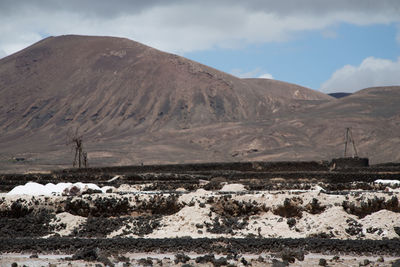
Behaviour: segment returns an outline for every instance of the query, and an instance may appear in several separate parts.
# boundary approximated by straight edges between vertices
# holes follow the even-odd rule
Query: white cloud
[[[372,57],[368,57],[362,61],[362,63],[358,66],[346,65],[334,72],[330,79],[322,84],[320,90],[327,93],[336,92],[354,92],[365,88],[377,86],[381,86],[400,85],[400,56],[395,62],[387,59],[383,59]]]
[[[231,74],[240,78],[253,78],[259,75],[259,74],[261,70],[260,68],[256,68],[256,69],[248,71],[244,71],[240,69],[235,69],[231,71]]]
[[[7,55],[6,52],[1,49],[0,50],[0,59],[6,56]]]
[[[12,53],[42,38],[43,33],[50,35],[74,34],[103,35],[126,37],[166,51],[182,54],[186,52],[207,49],[215,47],[234,48],[251,44],[270,42],[279,42],[289,40],[299,32],[311,30],[325,30],[332,26],[342,22],[359,25],[400,22],[400,0],[367,1],[363,0],[337,0],[333,1],[307,0],[302,1],[294,0],[259,0],[247,1],[235,0],[205,1],[175,0],[168,1],[154,0],[145,1],[125,0],[114,1],[104,0],[71,1],[55,0],[23,0],[19,1],[1,0],[0,8],[0,48],[8,54]]]
[[[261,75],[257,78],[270,79],[274,79],[272,75],[273,74],[267,73]]]
[[[258,68],[248,71],[244,71],[240,69],[235,69],[231,71],[231,74],[237,77],[242,78],[258,78],[273,79],[273,78],[272,74],[263,72],[264,71],[260,68]]]

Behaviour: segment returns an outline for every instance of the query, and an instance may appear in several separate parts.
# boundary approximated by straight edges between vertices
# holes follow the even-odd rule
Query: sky
[[[400,85],[400,0],[394,0],[201,0],[113,0],[0,0],[0,58],[16,52],[46,37],[69,34],[95,35],[125,37],[145,44],[163,51],[180,55],[239,77],[275,79],[297,84],[327,93],[336,92],[353,92],[367,87],[393,85]]]

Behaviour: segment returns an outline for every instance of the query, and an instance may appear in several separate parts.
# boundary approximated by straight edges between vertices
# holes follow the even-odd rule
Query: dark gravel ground
[[[400,239],[394,240],[349,240],[327,239],[314,238],[294,239],[258,238],[219,238],[215,239],[201,238],[194,239],[190,238],[145,239],[143,238],[113,238],[109,239],[101,238],[94,239],[61,237],[45,239],[39,238],[0,238],[0,252],[15,252],[32,251],[38,253],[42,253],[56,251],[67,253],[75,253],[77,249],[92,248],[97,248],[108,251],[111,253],[134,252],[195,252],[200,254],[215,253],[225,254],[232,253],[246,253],[279,252],[287,248],[294,249],[301,249],[308,252],[321,253],[353,253],[359,255],[367,254],[400,256]]]
[[[329,191],[358,189],[369,190],[383,189],[375,185],[371,186],[370,183],[378,179],[384,179],[389,180],[400,179],[400,164],[390,163],[365,167],[357,167],[342,169],[332,169],[330,163],[326,161],[312,161],[308,162],[251,162],[188,164],[131,166],[72,169],[66,169],[44,174],[0,174],[0,192],[7,192],[17,185],[21,185],[31,181],[43,184],[65,182],[87,182],[95,183],[101,186],[108,184],[107,180],[117,175],[122,176],[111,184],[113,185],[154,183],[147,190],[173,190],[180,187],[190,190],[196,190],[199,186],[199,180],[206,180],[211,181],[216,178],[223,179],[230,182],[239,182],[245,185],[251,190],[267,190],[286,189],[309,189],[307,183],[314,183],[319,182],[329,184]],[[278,183],[272,180],[277,177],[283,180]]]

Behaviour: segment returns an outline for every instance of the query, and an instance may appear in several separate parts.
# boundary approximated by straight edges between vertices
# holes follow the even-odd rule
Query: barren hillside
[[[335,99],[319,92],[296,85],[268,79],[241,79],[182,57],[162,52],[131,40],[111,37],[61,36],[47,38],[17,53],[0,60],[0,164],[4,169],[13,168],[27,169],[44,166],[52,168],[71,164],[72,150],[64,145],[68,141],[67,132],[76,129],[83,136],[84,148],[88,153],[92,165],[188,162],[254,160],[323,159],[341,155],[344,127],[352,126],[361,151],[375,162],[400,159],[396,152],[399,147],[399,87],[391,87],[368,89],[341,99]],[[15,157],[22,158],[22,162],[15,162]]]
[[[65,127],[72,123],[79,124],[82,130],[98,131],[98,126],[104,131],[108,131],[116,127],[120,130],[139,128],[147,130],[163,127],[176,128],[185,128],[217,122],[249,120],[253,121],[268,117],[271,113],[285,109],[297,91],[296,99],[330,99],[330,97],[296,85],[273,81],[263,84],[248,80],[243,80],[181,57],[165,53],[127,39],[106,37],[63,36],[48,38],[0,61],[1,128],[8,131],[28,129],[40,129],[44,127]]]

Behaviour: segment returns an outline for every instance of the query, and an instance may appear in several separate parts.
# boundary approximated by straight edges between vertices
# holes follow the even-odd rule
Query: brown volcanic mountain
[[[7,115],[2,117],[1,127],[6,130],[35,129],[46,127],[63,126],[76,121],[84,132],[93,128],[103,127],[105,131],[115,127],[121,130],[137,128],[148,129],[157,129],[161,127],[185,128],[217,122],[249,120],[257,120],[267,117],[272,113],[284,109],[294,93],[298,94],[298,99],[331,99],[328,96],[299,86],[272,81],[265,85],[243,80],[178,56],[161,52],[154,49],[126,39],[105,37],[63,36],[48,38],[22,51],[2,60],[0,65],[1,113]]]
[[[9,165],[11,157],[24,157],[27,165],[69,165],[73,155],[65,145],[67,130],[79,128],[91,163],[95,165],[164,162],[223,161],[227,160],[314,159],[327,157],[340,153],[345,123],[361,122],[360,130],[355,129],[356,135],[365,136],[376,124],[394,120],[389,129],[397,129],[398,113],[396,103],[398,90],[391,88],[392,95],[388,98],[385,93],[379,94],[383,89],[376,89],[378,93],[370,95],[363,92],[338,100],[329,96],[300,86],[268,79],[241,79],[178,56],[162,52],[126,39],[106,37],[63,36],[47,38],[15,54],[0,60],[0,135],[1,165]],[[377,134],[366,148],[374,147],[379,150],[382,136]],[[375,105],[376,101],[384,101],[386,105]]]

